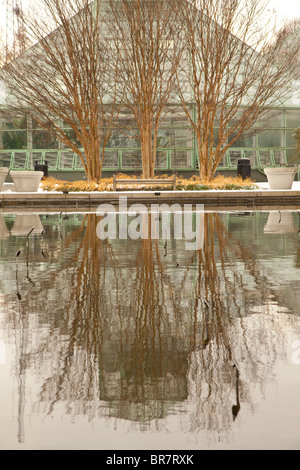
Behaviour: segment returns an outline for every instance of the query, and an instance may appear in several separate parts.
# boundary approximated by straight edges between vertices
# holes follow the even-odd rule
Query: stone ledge
[[[106,192],[74,192],[66,194],[60,192],[18,193],[5,192],[0,194],[0,206],[2,209],[8,207],[35,207],[46,208],[59,206],[64,208],[95,207],[103,202],[108,203],[117,204],[120,197],[127,197],[128,204],[136,202],[147,204],[154,204],[166,202],[170,203],[181,202],[183,205],[188,203],[227,207],[238,206],[252,207],[261,206],[300,206],[300,190],[289,190],[279,191],[264,190],[246,191],[240,190],[238,191],[128,191]]]

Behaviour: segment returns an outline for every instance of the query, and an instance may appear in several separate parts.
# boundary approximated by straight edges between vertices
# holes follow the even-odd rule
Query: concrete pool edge
[[[153,204],[173,203],[190,204],[202,204],[206,207],[225,208],[230,208],[235,207],[252,209],[266,207],[289,207],[294,208],[300,205],[300,190],[263,190],[201,191],[128,191],[106,192],[72,192],[68,193],[54,192],[21,193],[5,192],[0,193],[0,211],[7,209],[21,208],[28,209],[55,209],[60,208],[64,210],[77,209],[75,210],[96,208],[102,203],[118,204],[121,197],[126,197],[129,204],[138,203],[142,203],[146,205]]]

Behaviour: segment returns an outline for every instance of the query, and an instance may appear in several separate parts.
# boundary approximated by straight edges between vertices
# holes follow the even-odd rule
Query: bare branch
[[[156,141],[160,123],[163,116],[167,111],[167,104],[176,96],[176,72],[179,65],[182,52],[182,47],[176,14],[176,0],[150,0],[146,2],[142,0],[122,0],[117,2],[110,0],[107,12],[107,22],[108,34],[115,48],[115,55],[111,58],[117,57],[118,63],[112,62],[112,68],[117,67],[119,79],[123,86],[120,96],[121,101],[130,111],[134,119],[141,145],[143,173],[144,177],[153,177],[156,158]]]
[[[200,169],[200,176],[204,178],[212,178],[228,148],[230,148],[238,138],[252,127],[256,120],[267,112],[269,108],[283,102],[291,95],[295,81],[299,76],[299,64],[297,60],[300,42],[295,40],[284,47],[279,43],[274,47],[270,47],[273,36],[274,28],[269,21],[267,29],[265,20],[267,2],[263,0],[251,0],[247,3],[236,0],[202,0],[192,1],[178,0],[178,14],[184,27],[186,48],[189,52],[189,65],[186,69],[184,76],[178,74],[179,91],[184,109],[188,116],[197,138]],[[188,107],[189,103],[195,103],[197,119],[194,123]],[[216,140],[216,129],[218,129],[218,137]]]
[[[88,180],[98,181],[101,177],[105,148],[113,130],[118,115],[116,70],[108,70],[108,54],[109,50],[103,30],[103,25],[100,0],[91,4],[89,0],[40,0],[39,7],[43,13],[43,17],[34,15],[24,18],[24,23],[35,45],[5,68],[4,79],[7,91],[10,96],[9,107],[16,109],[26,109],[27,113],[41,126],[52,132],[65,145],[79,156],[86,173]]]

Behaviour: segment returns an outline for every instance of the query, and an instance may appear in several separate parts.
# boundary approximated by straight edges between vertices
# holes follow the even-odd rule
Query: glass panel
[[[213,138],[214,140],[214,146],[217,146],[219,143],[219,128],[214,128],[213,132],[214,136]]]
[[[238,139],[230,145],[231,147],[238,148],[252,148],[256,147],[256,141],[257,129],[256,129],[252,127],[251,128],[238,137]],[[237,135],[239,131],[238,128],[235,132],[231,131],[231,132],[228,137],[228,142],[230,143]],[[233,123],[230,124],[233,125]],[[229,130],[230,132],[230,127]]]
[[[25,131],[7,131],[3,132],[0,132],[0,149],[12,149],[10,150],[19,149],[25,149],[27,146],[27,132]]]
[[[274,153],[274,157],[276,165],[276,166],[280,166],[285,165],[287,164],[286,155],[286,154],[285,150],[275,150]]]
[[[192,151],[178,151],[174,150],[172,153],[172,162],[171,164],[172,168],[192,168]]]
[[[33,130],[43,130],[52,129],[53,127],[53,125],[60,126],[61,121],[58,119],[54,119],[54,118],[48,121],[43,118],[42,117],[41,122],[43,122],[43,126],[39,123],[33,119],[32,120],[32,124],[31,126]],[[70,128],[70,125],[66,125],[65,127]]]
[[[192,147],[193,142],[193,138],[192,129],[182,128],[161,128],[158,133],[157,142],[157,147],[172,147],[183,148]]]
[[[80,123],[78,119],[75,119],[77,118],[73,116],[72,120],[70,120],[70,122],[62,120],[58,120],[56,124],[59,127],[65,130],[71,130],[74,123],[75,121],[76,126],[79,127],[80,127]],[[36,126],[39,127],[41,126]]]
[[[27,168],[30,169],[34,169],[35,163],[38,162],[44,162],[44,156],[42,152],[38,152],[34,151],[36,152],[28,152],[28,157]]]
[[[11,157],[11,152],[3,152],[5,153],[0,153],[0,167],[4,167],[8,168],[10,167]]]
[[[295,145],[300,148],[300,129],[297,129],[293,131],[295,141]]]
[[[60,165],[59,165],[61,169],[69,168],[73,168],[73,162],[74,156],[73,152],[69,151],[63,151],[65,152],[61,152],[61,156]]]
[[[47,161],[49,169],[50,168],[55,169],[57,168],[58,152],[46,152],[45,155],[45,160]]]
[[[256,126],[259,128],[284,128],[284,112],[282,111],[274,110],[270,110],[258,120]]]
[[[119,122],[127,122],[129,125],[130,128],[134,123],[135,121],[131,111],[129,108],[124,106],[124,107],[121,108],[118,118],[119,120]]]
[[[297,135],[295,130],[288,129],[290,130],[286,130],[286,146],[289,147],[296,147],[297,143],[297,138],[296,140]]]
[[[269,167],[267,166],[272,166],[271,155],[270,151],[266,150],[261,150],[259,151],[261,164],[263,166]]]
[[[43,149],[58,148],[58,143],[55,137],[50,132],[41,130],[36,130],[32,132],[33,138],[33,148],[36,149]]]
[[[290,149],[286,151],[286,153],[288,165],[293,166],[298,166],[300,163],[300,153],[299,149]]]
[[[267,148],[284,147],[284,131],[281,132],[277,130],[269,130],[261,132],[258,135],[258,146],[261,147]]]
[[[244,154],[244,158],[250,159],[250,163],[252,167],[254,167],[258,166],[257,155],[255,150],[251,151],[245,151]]]
[[[287,110],[286,113],[286,127],[289,128],[293,128],[295,129],[300,127],[300,111],[298,110]]]
[[[163,169],[163,168],[167,169],[168,166],[167,161],[167,152],[165,151],[157,151],[156,158],[156,163],[155,167]]]
[[[174,126],[189,125],[189,121],[185,113],[181,108],[177,108],[177,107],[170,110],[168,110],[167,115],[162,119],[161,124],[163,126]],[[192,115],[192,108],[190,108],[189,111],[190,115]]]
[[[64,131],[67,138],[79,148],[81,148],[82,147],[80,142],[78,140],[75,133],[72,129],[69,129]],[[63,142],[64,147],[67,148],[66,144]]]
[[[160,129],[158,133],[157,140],[157,146],[158,148],[169,147],[174,146],[174,137],[172,134],[172,130],[168,129]]]
[[[242,152],[237,150],[236,151],[230,150],[229,150],[231,165],[233,167],[237,167],[238,165],[238,159],[241,159],[242,157]]]
[[[4,133],[2,132],[0,132],[0,150],[4,150],[3,137]]]
[[[191,148],[193,144],[193,136],[192,129],[188,129],[187,128],[183,129],[174,129],[174,143],[175,147],[180,148]]]
[[[104,155],[103,164],[103,168],[118,168],[118,152],[117,150],[115,151],[105,151]]]
[[[141,151],[140,150],[136,151],[125,150],[122,154],[122,168],[128,168],[137,169],[142,167],[141,155]]]
[[[219,169],[223,168],[227,168],[228,166],[226,155],[224,155],[221,160],[218,166]],[[214,160],[215,162],[215,159]]]
[[[13,167],[15,169],[25,169],[26,157],[26,152],[16,152],[14,156],[14,160]]]
[[[83,166],[83,164],[79,156],[75,154],[75,160],[74,169],[81,169],[85,168]]]
[[[27,117],[23,115],[19,114],[14,114],[10,116],[0,119],[0,128],[6,130],[23,129],[27,129]]]
[[[135,138],[134,139],[134,134],[129,132],[123,133],[119,131],[114,133],[113,134],[110,138],[106,146],[108,148],[136,148],[140,146],[140,142]]]
[[[232,145],[232,147],[239,148],[250,148],[255,147],[255,135],[253,135],[253,130],[252,133],[246,134],[241,135]]]

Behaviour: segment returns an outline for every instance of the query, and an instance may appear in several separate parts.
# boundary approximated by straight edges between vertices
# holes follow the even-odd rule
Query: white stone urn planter
[[[295,222],[294,218],[293,213],[284,211],[280,212],[270,212],[267,222],[264,228],[264,233],[269,234],[283,234],[294,233],[298,232]]]
[[[0,192],[2,192],[4,183],[9,171],[9,169],[7,168],[1,167],[0,170]]]
[[[0,239],[6,238],[9,237],[9,231],[6,224],[4,219],[2,215],[0,213]]]
[[[45,174],[41,171],[9,171],[14,184],[15,192],[37,192],[43,176]]]
[[[40,218],[38,214],[17,214],[15,220],[13,228],[11,230],[11,235],[16,236],[26,236],[33,227],[34,227],[34,233],[41,233],[43,229],[43,227]]]
[[[279,167],[277,168],[265,168],[264,171],[267,177],[270,189],[271,190],[291,190],[293,185],[294,180],[298,170],[297,168]]]

